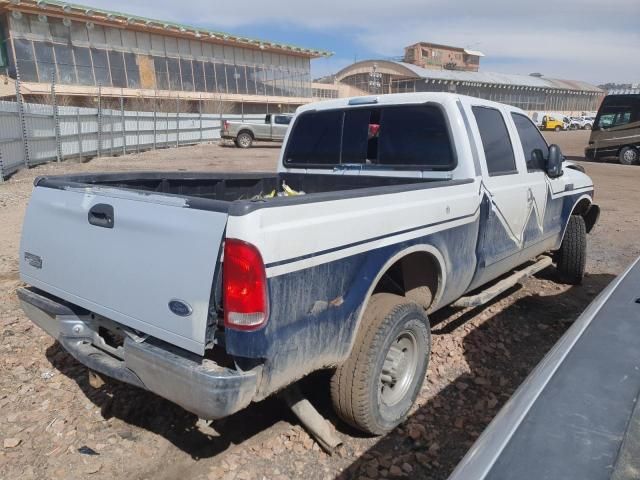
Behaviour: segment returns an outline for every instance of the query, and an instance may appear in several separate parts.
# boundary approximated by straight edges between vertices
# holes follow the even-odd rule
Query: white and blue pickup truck
[[[429,313],[448,305],[468,306],[482,303],[524,276],[549,265],[553,259],[564,282],[579,283],[585,274],[586,235],[596,224],[600,208],[593,203],[594,184],[579,166],[564,162],[558,146],[549,146],[529,118],[519,109],[470,97],[440,93],[416,93],[334,100],[300,107],[286,136],[277,173],[119,173],[42,177],[36,179],[24,223],[20,252],[21,279],[29,286],[17,292],[27,315],[88,368],[159,394],[206,419],[225,417],[278,391],[316,370],[332,369],[331,394],[338,416],[361,430],[379,435],[404,420],[422,385],[430,353]]]

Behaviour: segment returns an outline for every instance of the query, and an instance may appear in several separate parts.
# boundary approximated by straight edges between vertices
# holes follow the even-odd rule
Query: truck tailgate
[[[72,188],[62,189],[35,187],[25,216],[20,249],[20,270],[22,279],[27,283],[105,317],[201,355],[204,350],[211,292],[227,217],[227,212],[191,209],[184,198],[105,187]]]

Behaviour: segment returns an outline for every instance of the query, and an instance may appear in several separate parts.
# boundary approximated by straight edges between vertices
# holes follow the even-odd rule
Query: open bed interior
[[[308,194],[357,189],[432,182],[433,179],[354,175],[339,175],[288,173],[272,174],[239,174],[235,175],[219,174],[141,173],[103,174],[87,176],[76,176],[69,179],[77,183],[145,191],[181,195],[206,199],[226,201],[247,200],[268,195],[274,191],[279,192],[283,191],[283,182],[293,189]]]

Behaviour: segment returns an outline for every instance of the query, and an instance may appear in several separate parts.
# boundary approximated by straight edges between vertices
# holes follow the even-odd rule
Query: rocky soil
[[[154,395],[114,381],[91,386],[85,369],[23,315],[14,292],[20,286],[17,259],[21,222],[35,175],[87,171],[160,169],[217,170],[273,170],[279,150],[270,146],[247,151],[206,145],[97,160],[82,164],[71,163],[53,164],[18,173],[0,188],[0,479],[60,478],[203,479],[313,479],[446,478],[480,433],[528,374],[587,305],[640,251],[639,228],[640,168],[598,164],[584,164],[596,182],[596,199],[603,207],[602,223],[590,237],[588,275],[581,287],[569,287],[556,282],[553,267],[481,308],[461,311],[446,309],[433,315],[433,350],[429,371],[416,407],[406,422],[384,438],[367,438],[343,425],[331,412],[326,371],[304,380],[301,386],[318,409],[335,425],[345,444],[332,456],[326,455],[297,423],[279,398],[271,398],[225,420],[209,423]],[[584,132],[568,132],[562,140],[575,142],[562,150],[569,150],[584,140]]]

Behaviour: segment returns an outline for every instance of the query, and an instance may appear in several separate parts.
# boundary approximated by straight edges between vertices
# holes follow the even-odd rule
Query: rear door
[[[517,257],[523,245],[523,239],[528,215],[528,182],[524,173],[518,168],[510,135],[505,118],[505,110],[479,104],[470,106],[477,131],[476,141],[482,146],[481,155],[482,182],[486,208],[482,221],[478,255],[480,270],[484,270],[486,277],[493,277],[517,265]]]
[[[22,279],[27,283],[117,322],[197,353],[203,353],[212,287],[227,217],[226,212],[201,210],[189,207],[183,198],[104,187],[71,188],[61,189],[38,186],[34,189],[25,217],[20,252],[20,268]]]

